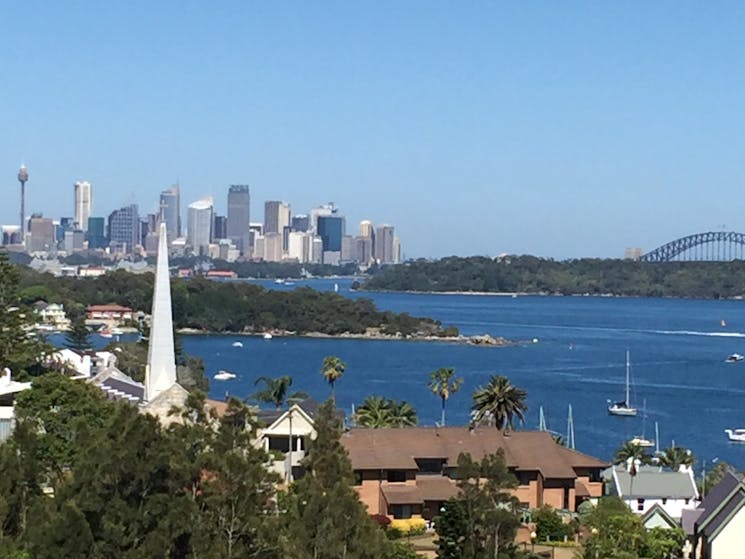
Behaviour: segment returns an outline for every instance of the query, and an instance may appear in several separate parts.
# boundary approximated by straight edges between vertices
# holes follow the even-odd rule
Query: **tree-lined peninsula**
[[[418,260],[399,265],[382,268],[361,285],[361,289],[374,290],[429,292],[516,293],[567,295],[606,295],[652,297],[729,298],[745,296],[745,261],[715,262],[682,262],[654,263],[615,259],[582,259],[558,261],[530,256],[505,256],[493,259],[486,257],[450,257],[432,261]]]
[[[344,334],[416,337],[453,337],[458,335],[457,327],[444,328],[438,320],[379,310],[370,299],[362,298],[354,300],[332,293],[319,292],[310,288],[299,288],[293,291],[274,291],[244,282],[219,282],[198,277],[190,279],[172,279],[172,303],[174,324],[176,328],[225,333],[253,333],[270,332],[304,334],[340,335]],[[153,275],[116,271],[97,278],[70,278],[38,273],[28,268],[20,268],[21,298],[27,305],[39,300],[63,303],[66,309],[90,305],[115,303],[129,307],[149,314],[152,303]]]

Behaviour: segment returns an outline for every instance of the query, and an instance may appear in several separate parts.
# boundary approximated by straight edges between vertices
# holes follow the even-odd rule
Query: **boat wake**
[[[745,333],[737,332],[708,332],[700,331],[678,330],[655,330],[651,332],[656,334],[671,335],[703,336],[708,337],[716,337],[739,338],[745,338]]]

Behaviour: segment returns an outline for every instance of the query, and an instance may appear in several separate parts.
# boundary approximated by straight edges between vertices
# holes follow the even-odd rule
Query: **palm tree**
[[[613,460],[614,464],[624,464],[632,460],[630,473],[632,476],[636,474],[636,463],[647,464],[651,464],[651,456],[649,456],[644,448],[637,444],[632,442],[626,442],[616,450]]]
[[[463,378],[454,378],[454,368],[441,368],[430,373],[430,380],[428,384],[429,389],[435,394],[441,398],[441,418],[440,425],[445,426],[445,407],[446,401],[452,395],[457,393],[463,381]]]
[[[689,449],[672,446],[664,449],[661,455],[659,456],[660,464],[669,468],[674,471],[678,471],[681,466],[691,467],[695,462],[695,458]]]
[[[293,400],[298,401],[308,397],[306,393],[298,391],[292,393],[288,393],[293,381],[291,376],[286,375],[275,378],[263,376],[257,378],[254,384],[264,383],[265,388],[251,395],[250,398],[257,401],[274,405],[277,410],[280,410],[288,401]]]
[[[515,417],[524,424],[527,407],[525,400],[528,395],[525,391],[511,384],[507,377],[493,375],[487,384],[476,389],[473,394],[472,417],[472,424],[480,424],[487,423],[505,431],[512,428]]]
[[[397,427],[413,426],[417,424],[417,417],[416,412],[412,406],[406,401],[398,401],[379,396],[368,396],[365,400],[362,405],[357,408],[354,418],[357,425],[361,427],[374,428]]]
[[[334,397],[334,383],[343,376],[347,365],[336,356],[328,356],[324,358],[321,369],[321,372],[325,379],[331,386],[332,397]]]

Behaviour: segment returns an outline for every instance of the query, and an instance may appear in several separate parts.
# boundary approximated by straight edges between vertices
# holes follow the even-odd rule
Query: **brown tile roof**
[[[416,480],[416,485],[419,489],[424,501],[445,501],[458,495],[459,491],[454,481],[446,477],[438,475],[419,475]]]
[[[388,469],[417,469],[414,458],[445,458],[447,467],[456,467],[458,455],[462,452],[470,453],[475,460],[480,460],[486,455],[503,448],[508,466],[519,470],[540,471],[545,478],[576,478],[575,467],[606,467],[606,463],[556,444],[549,433],[537,431],[515,431],[506,436],[495,428],[441,427],[413,427],[406,428],[366,429],[360,428],[352,429],[343,435],[342,442],[349,453],[354,469],[363,470]]]
[[[399,485],[385,484],[380,487],[386,500],[389,505],[406,504],[423,503],[422,495],[417,486],[401,484]]]

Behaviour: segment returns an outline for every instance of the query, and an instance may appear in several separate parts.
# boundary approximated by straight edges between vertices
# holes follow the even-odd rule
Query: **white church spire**
[[[152,401],[162,392],[172,387],[176,382],[176,372],[172,316],[170,282],[166,225],[162,220],[159,226],[159,239],[151,320],[147,365],[145,379],[145,401]]]

